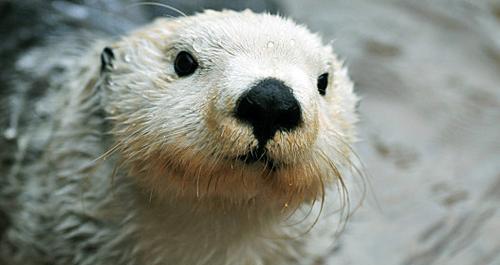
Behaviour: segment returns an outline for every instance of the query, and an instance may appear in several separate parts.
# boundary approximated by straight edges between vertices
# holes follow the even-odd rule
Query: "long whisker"
[[[324,208],[326,192],[325,188],[325,184],[323,178],[320,177],[322,176],[317,176],[321,186],[321,193],[320,208],[314,220],[311,224],[300,236],[302,236],[310,232],[319,221]],[[314,207],[314,202],[313,205],[310,207]]]
[[[350,157],[345,156],[340,150],[336,150],[339,154],[343,156],[350,168],[352,174],[361,177],[361,189],[362,193],[361,198],[351,213],[352,216],[355,212],[359,209],[366,198],[367,195],[370,194],[377,208],[381,209],[380,204],[376,196],[371,182],[370,177],[366,170],[365,171],[366,167],[357,153],[350,144],[346,142],[342,136],[337,132],[333,131],[335,138],[343,144],[343,147],[347,148],[354,159]]]
[[[336,233],[337,234],[341,233],[345,228],[349,218],[350,208],[350,202],[348,189],[346,184],[342,177],[342,175],[337,167],[328,157],[323,151],[319,151],[319,156],[329,167],[334,173],[337,177],[337,181],[339,185],[337,187],[339,194],[340,201],[339,226]]]
[[[95,163],[98,161],[106,160],[108,158],[118,149],[120,148],[120,144],[118,143],[115,144],[101,155],[94,159],[92,162]]]
[[[169,5],[156,2],[140,2],[132,4],[131,4],[126,7],[128,8],[140,6],[155,6],[162,7],[168,10],[173,11],[181,15],[182,16],[187,17],[187,15],[183,12],[178,9],[173,7]]]

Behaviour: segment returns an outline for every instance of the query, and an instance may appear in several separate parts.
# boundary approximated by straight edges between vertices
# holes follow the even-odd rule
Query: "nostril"
[[[268,78],[259,82],[243,95],[239,98],[235,112],[235,116],[242,121],[250,124],[253,128],[253,133],[262,145],[266,143],[278,130],[286,131],[290,131],[294,129],[300,124],[301,116],[301,110],[300,105],[294,96],[291,89],[281,81],[273,78]]]
[[[275,124],[281,127],[279,128],[285,131],[290,131],[297,127],[300,122],[300,108],[295,107],[293,108],[287,109],[287,110],[283,112],[278,116]]]
[[[252,95],[247,94],[240,98],[239,102],[237,106],[236,117],[241,120],[247,122],[251,124],[258,123],[256,122],[266,117],[260,117],[265,113],[265,109],[253,100],[252,99]]]

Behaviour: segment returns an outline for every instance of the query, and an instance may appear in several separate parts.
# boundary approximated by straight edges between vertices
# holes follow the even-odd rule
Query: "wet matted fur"
[[[33,115],[25,131],[18,135],[17,157],[23,157],[23,162],[10,170],[2,180],[2,208],[6,209],[10,224],[0,244],[0,258],[12,264],[179,264],[232,264],[311,264],[329,252],[337,228],[339,200],[344,195],[342,178],[352,167],[356,98],[346,70],[328,45],[324,45],[319,37],[288,19],[268,14],[256,14],[250,11],[207,11],[194,16],[171,19],[160,19],[116,40],[86,36],[83,44],[72,38],[34,50],[17,60],[17,66],[30,78],[17,84],[28,90],[40,85],[42,92],[33,106]],[[272,168],[264,161],[248,163],[237,158],[252,151],[259,144],[250,126],[233,117],[238,98],[254,84],[264,78],[275,78],[287,84],[302,108],[301,125],[292,131],[279,131],[264,145],[268,156],[278,165]],[[199,63],[199,68],[189,77],[178,77],[172,63],[180,51],[189,51]],[[329,72],[327,95],[318,94],[317,77]],[[50,75],[49,83],[36,84],[37,78]],[[29,160],[31,150],[37,150],[41,153]],[[104,47],[109,48],[101,60]]]

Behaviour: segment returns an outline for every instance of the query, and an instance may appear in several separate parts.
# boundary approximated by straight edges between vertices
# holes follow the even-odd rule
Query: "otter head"
[[[271,206],[295,205],[320,198],[325,186],[341,177],[340,168],[349,163],[350,145],[354,138],[353,125],[356,120],[354,107],[357,100],[346,72],[328,45],[323,45],[319,37],[291,21],[274,15],[226,11],[220,12],[209,11],[195,16],[173,19],[160,19],[151,25],[132,33],[103,52],[103,75],[105,79],[105,106],[113,127],[116,149],[131,174],[156,194],[184,198],[195,198],[201,201],[218,200],[234,204],[262,201]]]

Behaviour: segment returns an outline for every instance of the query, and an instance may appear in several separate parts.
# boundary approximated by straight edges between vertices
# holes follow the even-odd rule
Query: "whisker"
[[[101,155],[94,159],[92,162],[95,163],[101,160],[105,160],[111,156],[115,151],[121,147],[121,144],[119,143],[117,143],[115,144]]]
[[[173,7],[169,5],[156,2],[137,2],[139,3],[134,3],[127,6],[127,8],[135,7],[140,6],[155,6],[162,7],[168,10],[173,11],[177,13],[182,16],[187,17],[187,15],[183,12],[178,9]]]
[[[351,145],[345,141],[343,137],[337,132],[333,131],[335,138],[343,144],[343,147],[347,148],[349,152],[353,156],[354,160],[349,157],[344,155],[340,150],[336,150],[346,161],[350,168],[350,172],[354,175],[361,177],[361,197],[359,201],[353,209],[350,215],[353,215],[362,205],[366,198],[367,194],[370,194],[378,209],[382,209],[381,208],[380,204],[375,194],[369,175],[365,169],[366,167],[357,153]]]
[[[323,212],[324,207],[326,198],[326,194],[325,185],[323,179],[319,176],[318,175],[318,179],[321,185],[321,193],[320,208],[314,220],[310,226],[306,230],[302,235],[304,235],[310,232],[319,221]],[[314,205],[313,203],[312,208]]]
[[[325,162],[334,173],[337,177],[337,183],[340,185],[336,185],[339,193],[340,202],[339,217],[339,226],[337,230],[336,234],[339,234],[344,231],[350,216],[350,202],[348,189],[346,184],[339,170],[335,164],[328,157],[322,150],[318,152],[320,158]]]

